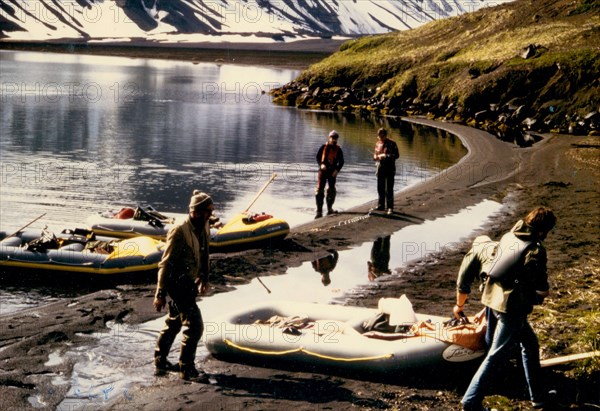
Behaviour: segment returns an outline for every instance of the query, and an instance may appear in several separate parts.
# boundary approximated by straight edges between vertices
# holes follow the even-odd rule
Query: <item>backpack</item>
[[[501,281],[507,278],[509,274],[514,272],[523,266],[526,253],[536,242],[532,241],[525,241],[518,238],[513,232],[509,232],[502,237],[497,248],[496,254],[486,275],[495,281]]]
[[[50,250],[59,248],[60,244],[56,236],[52,233],[44,229],[42,232],[42,236],[31,241],[27,244],[26,251],[42,252],[44,253]]]

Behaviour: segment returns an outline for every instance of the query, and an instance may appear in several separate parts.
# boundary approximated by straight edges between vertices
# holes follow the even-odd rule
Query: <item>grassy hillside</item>
[[[386,115],[427,114],[434,117],[467,122],[482,128],[489,128],[503,138],[512,129],[576,131],[588,132],[600,126],[598,115],[589,114],[600,110],[600,0],[518,0],[512,3],[428,24],[417,29],[363,38],[347,42],[334,54],[304,71],[296,81],[274,92],[276,102],[287,105],[344,111],[366,111]]]

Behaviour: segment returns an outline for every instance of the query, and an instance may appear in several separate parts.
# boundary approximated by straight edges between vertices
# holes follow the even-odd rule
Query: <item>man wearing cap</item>
[[[196,296],[205,292],[208,288],[209,266],[209,220],[214,211],[213,201],[208,194],[194,190],[189,207],[189,215],[182,223],[172,228],[168,233],[165,250],[159,266],[157,289],[153,303],[154,308],[160,312],[167,304],[167,294],[171,299],[168,304],[168,316],[165,322],[165,326],[159,335],[154,355],[154,362],[157,375],[163,375],[170,371],[179,371],[181,379],[202,382],[206,381],[206,375],[195,368],[196,349],[204,328],[201,314],[196,302]],[[171,346],[183,326],[183,332],[178,366],[170,363],[167,359]]]
[[[328,184],[326,199],[328,215],[336,212],[332,209],[336,195],[336,189],[335,187],[337,175],[344,165],[344,159],[342,149],[337,143],[339,136],[336,130],[332,130],[329,134],[327,143],[322,145],[317,152],[316,159],[318,166],[319,164],[318,179],[315,194],[317,209],[315,218],[320,218],[323,214],[323,204],[325,197],[325,185]]]

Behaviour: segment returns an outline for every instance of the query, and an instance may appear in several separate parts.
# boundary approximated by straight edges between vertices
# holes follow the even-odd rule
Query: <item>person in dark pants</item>
[[[159,335],[154,355],[154,363],[157,376],[170,371],[179,371],[181,379],[202,382],[207,381],[206,374],[198,372],[195,366],[196,349],[204,328],[201,313],[196,302],[196,296],[205,292],[209,285],[209,220],[214,211],[213,201],[209,195],[195,190],[191,198],[188,217],[180,224],[171,229],[168,234],[165,250],[159,266],[157,289],[153,303],[154,308],[159,312],[167,305],[166,296],[172,298],[168,305],[168,316],[163,329]],[[183,333],[178,366],[170,363],[167,358],[175,338],[183,327]]]
[[[527,319],[534,305],[541,304],[549,294],[549,287],[547,275],[547,254],[542,242],[556,224],[556,217],[552,211],[545,207],[536,207],[524,219],[517,222],[510,232],[504,235],[498,244],[493,261],[485,270],[486,276],[481,301],[496,319],[496,323],[492,341],[485,358],[474,376],[461,401],[464,411],[479,411],[487,409],[482,406],[485,393],[493,384],[495,376],[499,369],[508,363],[513,347],[519,345],[521,349],[521,358],[533,408],[542,408],[548,403],[541,375],[538,339]],[[466,299],[466,294],[457,293],[457,303],[454,309],[455,313],[461,311]]]
[[[333,129],[329,134],[327,143],[321,146],[318,151],[316,157],[317,164],[319,165],[318,178],[315,194],[317,209],[315,218],[319,218],[323,216],[323,203],[326,198],[327,210],[328,215],[335,213],[333,206],[336,196],[336,178],[339,172],[342,168],[344,164],[344,158],[342,149],[337,143],[340,135]],[[325,193],[325,185],[328,186],[326,196]]]
[[[393,213],[394,205],[394,186],[396,170],[395,162],[399,157],[399,151],[396,143],[387,137],[387,130],[381,127],[377,133],[377,140],[374,151],[373,160],[377,162],[377,168],[376,172],[377,180],[378,204],[375,210],[382,211],[387,209],[387,214],[390,215]]]
[[[389,267],[390,257],[390,246],[391,236],[386,236],[384,237],[380,237],[375,240],[371,249],[371,259],[367,262],[368,272],[368,277],[369,281],[374,281],[378,276],[385,275],[392,273]]]

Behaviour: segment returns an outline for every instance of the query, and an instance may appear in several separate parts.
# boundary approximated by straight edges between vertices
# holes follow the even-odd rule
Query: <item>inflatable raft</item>
[[[21,231],[0,241],[0,268],[9,268],[32,269],[47,271],[73,272],[98,275],[110,275],[143,272],[157,269],[158,265],[163,254],[164,242],[145,236],[140,236],[128,239],[120,239],[101,237],[96,237],[95,233],[88,230],[77,229],[75,230],[65,230],[57,236],[44,230],[29,230]]]
[[[262,247],[269,242],[281,240],[286,237],[290,230],[287,222],[264,213],[259,214],[246,212],[235,216],[226,224],[219,228],[211,228],[211,237],[210,246],[212,252],[222,252],[232,250]],[[158,212],[151,207],[138,207],[137,209],[129,208],[101,213],[88,218],[86,222],[89,229],[101,235],[123,238],[129,238],[142,235],[158,239],[165,239],[168,232],[184,215],[168,215]]]
[[[413,313],[412,323],[399,326],[392,332],[364,331],[365,324],[383,314],[381,310],[346,306],[290,302],[286,301],[260,304],[216,319],[206,324],[205,335],[207,348],[214,357],[224,360],[266,367],[349,375],[379,375],[396,376],[407,371],[441,365],[456,366],[478,360],[484,353],[481,344],[482,330],[456,331],[445,325],[445,318]],[[456,342],[470,340],[469,348]],[[460,337],[474,337],[478,344],[472,345],[473,338],[464,339]]]
[[[262,247],[270,242],[275,242],[284,239],[291,230],[287,222],[264,213],[260,214],[243,213],[237,215],[215,232],[211,232],[210,247],[212,251],[220,252],[230,250]]]

